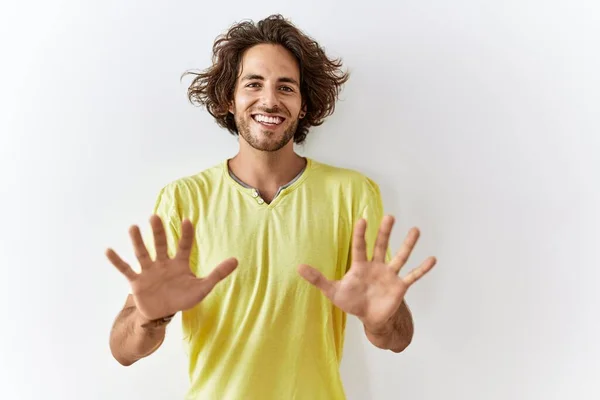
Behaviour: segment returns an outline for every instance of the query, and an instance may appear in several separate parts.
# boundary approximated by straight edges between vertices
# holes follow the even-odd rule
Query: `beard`
[[[292,120],[288,115],[282,124],[288,125],[282,133],[270,131],[266,129],[261,129],[260,124],[253,120],[250,114],[243,114],[234,115],[235,122],[239,135],[253,148],[260,151],[274,152],[279,150],[288,144],[294,137],[299,122],[298,118]]]

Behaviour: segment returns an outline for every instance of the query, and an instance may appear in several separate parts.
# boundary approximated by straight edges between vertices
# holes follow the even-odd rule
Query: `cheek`
[[[250,94],[246,93],[237,93],[234,99],[235,103],[235,109],[238,111],[242,112],[244,111],[251,105],[255,102],[254,96]]]
[[[289,112],[294,116],[298,116],[300,114],[301,108],[301,100],[299,99],[290,99],[284,103]]]

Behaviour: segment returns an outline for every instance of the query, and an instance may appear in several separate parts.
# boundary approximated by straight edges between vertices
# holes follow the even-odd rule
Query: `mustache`
[[[252,114],[260,113],[269,114],[281,114],[287,117],[290,117],[290,113],[286,110],[277,106],[271,108],[261,107],[253,111]]]

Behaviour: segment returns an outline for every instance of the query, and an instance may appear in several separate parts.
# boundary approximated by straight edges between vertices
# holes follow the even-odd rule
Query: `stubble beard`
[[[300,119],[296,118],[283,133],[280,139],[276,141],[271,140],[272,136],[279,134],[267,130],[263,130],[257,134],[253,134],[251,124],[255,123],[251,116],[237,115],[234,118],[239,135],[253,148],[260,151],[274,152],[279,150],[288,144],[291,139],[292,141]],[[289,119],[283,122],[288,123]]]

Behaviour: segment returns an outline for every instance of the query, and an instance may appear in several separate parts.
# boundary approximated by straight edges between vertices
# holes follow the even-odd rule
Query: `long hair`
[[[189,74],[195,76],[187,91],[189,101],[193,104],[205,107],[220,126],[225,128],[234,135],[238,134],[234,117],[228,110],[233,99],[236,82],[240,71],[240,65],[244,52],[251,47],[260,44],[279,44],[292,53],[299,63],[302,104],[306,107],[306,116],[299,120],[297,129],[294,135],[294,142],[299,144],[305,140],[310,127],[321,125],[327,116],[332,114],[342,86],[349,79],[349,73],[341,70],[342,64],[341,59],[330,59],[320,45],[277,13],[255,23],[251,21],[244,21],[231,26],[229,30],[216,38],[212,51],[212,66],[201,72],[185,72],[182,77]]]

